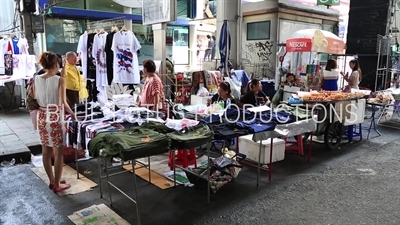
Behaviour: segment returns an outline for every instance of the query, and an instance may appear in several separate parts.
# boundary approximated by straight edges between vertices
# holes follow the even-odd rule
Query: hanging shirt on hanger
[[[114,75],[113,76],[114,70],[113,72],[114,64],[114,55],[112,49],[111,50],[114,34],[117,32],[113,31],[115,32],[112,32],[107,35],[105,47],[106,57],[107,71],[107,75],[108,85],[111,85]]]
[[[4,56],[3,55],[4,61],[4,74],[7,75],[13,75],[13,62],[12,47],[11,42],[9,39],[6,44],[6,48]]]
[[[4,74],[5,72],[5,65],[4,56],[6,52],[7,48],[8,41],[5,39],[0,39],[0,74]]]
[[[27,59],[26,55],[15,54],[12,56],[13,60],[13,77],[16,78],[22,78],[26,77],[27,69]]]
[[[36,68],[37,57],[34,55],[27,55],[26,58],[27,58],[26,63],[26,76],[28,77],[32,77],[36,72],[37,71]]]
[[[87,78],[87,66],[88,55],[87,57],[88,49],[87,45],[88,39],[88,35],[86,32],[80,36],[77,49],[77,53],[78,53],[80,57],[82,70],[82,74],[85,81]]]
[[[12,38],[11,43],[12,41],[13,53],[14,54],[20,54],[19,52],[19,48],[18,45],[19,39],[17,38]]]
[[[139,65],[138,61],[137,52],[141,47],[139,42],[133,32],[128,30],[129,31],[121,31],[117,32],[114,36],[112,45],[112,49],[114,53],[114,82],[119,83],[136,84],[140,83],[140,78]]]
[[[29,47],[28,42],[26,38],[20,38],[17,43],[17,46],[19,50],[19,54],[26,54],[26,55],[30,53],[28,51]],[[16,52],[15,54],[17,54]]]
[[[95,57],[96,63],[96,84],[98,88],[100,87],[104,87],[108,86],[107,74],[106,59],[105,47],[107,35],[108,33],[106,32],[104,33],[100,33],[95,35],[93,44],[92,51]]]
[[[88,34],[87,45],[87,78],[92,79],[96,79],[96,71],[95,60],[95,56],[93,52],[92,51],[93,44],[95,33],[91,33],[93,34]]]

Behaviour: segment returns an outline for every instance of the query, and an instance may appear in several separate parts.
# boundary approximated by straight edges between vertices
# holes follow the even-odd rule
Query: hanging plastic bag
[[[204,87],[202,87],[198,90],[197,95],[197,96],[204,97],[210,96],[209,95],[209,91]]]

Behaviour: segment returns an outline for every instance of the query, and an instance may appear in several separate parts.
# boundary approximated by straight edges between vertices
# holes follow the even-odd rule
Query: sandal
[[[54,193],[57,193],[68,189],[72,186],[69,184],[65,184],[65,187],[54,187],[53,189]]]
[[[54,186],[55,185],[50,183],[49,185],[49,189],[53,190]],[[66,181],[64,180],[60,180],[60,184],[66,184]]]

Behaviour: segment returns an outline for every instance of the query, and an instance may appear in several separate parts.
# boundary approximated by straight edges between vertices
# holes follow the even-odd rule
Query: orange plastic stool
[[[186,168],[192,165],[194,165],[196,169],[197,166],[196,153],[195,147],[191,149],[178,149],[177,152],[177,154],[175,154],[176,151],[170,151],[169,155],[169,159],[168,164],[171,170],[174,170],[174,156],[175,158],[175,164],[184,167],[182,168]]]

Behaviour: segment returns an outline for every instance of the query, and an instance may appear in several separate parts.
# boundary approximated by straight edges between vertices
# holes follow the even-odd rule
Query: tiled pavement
[[[0,114],[0,161],[9,160],[15,158],[17,162],[23,161],[24,162],[29,161],[28,157],[30,157],[31,153],[28,147],[40,145],[39,138],[37,133],[34,129],[31,121],[29,112],[25,110],[10,112],[6,114]]]

